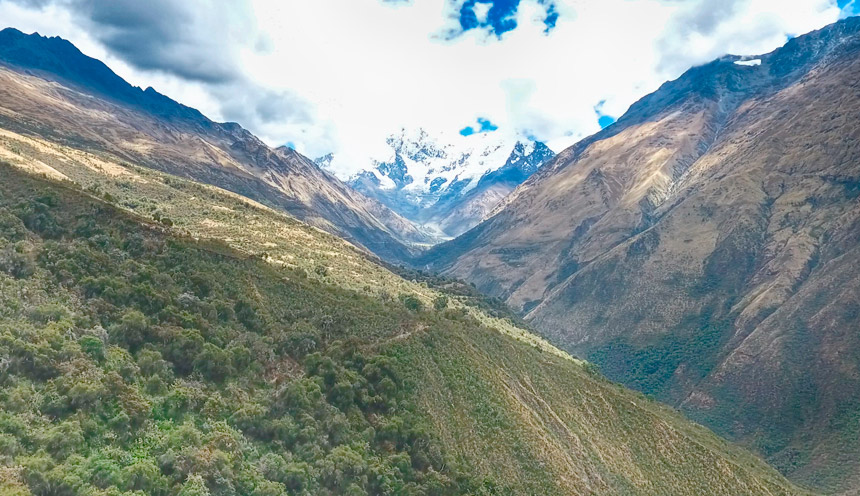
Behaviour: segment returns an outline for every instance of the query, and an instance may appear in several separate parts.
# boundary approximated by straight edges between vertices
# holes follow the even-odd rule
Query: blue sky
[[[465,32],[475,29],[484,30],[498,38],[502,37],[505,33],[516,29],[518,24],[517,15],[521,0],[465,0],[459,7],[458,13],[460,29]],[[545,27],[545,32],[549,33],[556,25],[559,15],[555,0],[542,0],[536,3],[542,11],[542,21]],[[451,36],[457,36],[456,30]]]
[[[489,120],[482,117],[478,117],[476,125],[470,125],[463,128],[458,133],[463,136],[470,136],[477,133],[484,133],[493,132],[498,130],[498,126],[494,124]]]
[[[860,4],[855,0],[838,0],[838,5],[843,11],[843,16],[852,16],[860,14]]]
[[[214,0],[0,0],[0,24],[68,39],[86,53],[100,59],[133,84],[152,87],[219,120],[237,121],[272,145],[288,143],[313,158],[334,151],[337,173],[343,177],[366,166],[369,159],[388,152],[384,139],[402,128],[423,128],[442,139],[488,133],[505,141],[534,136],[559,151],[620,117],[630,104],[689,68],[728,53],[756,54],[770,51],[792,37],[823,26],[859,9],[845,0]]]

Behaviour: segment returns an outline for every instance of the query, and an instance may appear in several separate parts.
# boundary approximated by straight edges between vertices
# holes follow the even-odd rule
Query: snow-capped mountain
[[[443,239],[457,236],[477,224],[503,198],[533,173],[554,154],[545,144],[525,139],[505,139],[496,137],[493,133],[481,133],[468,136],[452,135],[432,136],[422,129],[412,131],[403,129],[386,140],[390,153],[382,158],[368,160],[368,167],[353,176],[347,181],[352,187],[368,196],[375,198],[403,216],[424,227]],[[330,154],[316,160],[319,167],[328,168],[334,157]]]

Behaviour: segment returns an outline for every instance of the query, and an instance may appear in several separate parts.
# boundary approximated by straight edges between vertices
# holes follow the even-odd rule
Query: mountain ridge
[[[63,79],[63,82],[74,84],[82,88],[97,92],[101,96],[112,98],[119,102],[136,105],[145,110],[165,116],[173,116],[200,122],[214,124],[197,110],[179,103],[149,87],[145,89],[131,85],[117,75],[105,64],[99,60],[85,55],[70,42],[60,37],[45,37],[38,33],[26,34],[14,28],[10,27],[0,30],[0,57],[5,63]],[[44,44],[45,48],[33,50],[35,44]],[[39,56],[45,52],[57,55],[47,57]]]
[[[273,149],[236,123],[215,123],[197,111],[176,102],[150,88],[146,90],[131,86],[102,63],[83,54],[66,40],[29,35],[10,28],[0,32],[0,63],[5,67],[6,81],[3,104],[9,106],[1,117],[10,125],[38,134],[50,132],[67,141],[81,143],[93,149],[116,154],[125,159],[221,186],[285,210],[319,227],[342,235],[375,253],[397,260],[408,257],[413,250],[412,245],[424,242],[428,237],[409,222],[377,202],[354,191],[332,176],[323,172],[308,159],[291,149]],[[59,87],[37,83],[27,77],[60,83]],[[66,119],[69,105],[75,108],[75,121]],[[37,97],[41,106],[31,104]]]
[[[616,123],[560,153],[508,197],[487,220],[459,238],[430,249],[417,263],[469,281],[490,295],[503,298],[551,341],[600,365],[609,377],[669,402],[723,434],[755,448],[794,479],[830,491],[848,490],[860,482],[860,453],[846,444],[858,431],[849,420],[856,412],[858,384],[855,330],[851,309],[858,287],[850,241],[856,238],[856,194],[858,155],[852,141],[859,128],[847,115],[860,104],[854,96],[860,57],[860,18],[850,18],[787,42],[784,47],[760,56],[727,56],[695,68],[635,103]]]
[[[756,457],[692,423],[673,410],[603,378],[594,367],[563,352],[478,303],[472,292],[445,292],[457,282],[402,279],[385,268],[356,241],[354,245],[332,233],[351,234],[325,223],[337,218],[356,235],[384,244],[394,237],[372,237],[382,229],[373,205],[341,188],[308,159],[285,148],[271,149],[236,124],[219,124],[213,134],[152,131],[166,122],[136,108],[100,100],[57,82],[0,67],[0,292],[0,363],[3,367],[0,418],[0,490],[25,495],[57,492],[254,495],[348,494],[804,494]],[[610,201],[620,186],[609,170],[586,175]],[[640,257],[656,250],[645,229],[625,253]],[[335,217],[342,205],[367,210],[369,217]],[[339,197],[345,204],[320,198],[318,189]],[[255,189],[237,180],[260,180],[266,189]],[[841,245],[851,245],[850,229],[837,238]],[[516,263],[517,249],[498,253]]]

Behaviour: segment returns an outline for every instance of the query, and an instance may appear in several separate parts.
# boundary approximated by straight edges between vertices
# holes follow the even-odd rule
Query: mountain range
[[[792,479],[832,493],[860,488],[860,306],[860,146],[860,18],[854,17],[791,40],[774,52],[758,56],[727,56],[692,69],[632,105],[616,123],[558,154],[502,202],[483,223],[452,241],[433,247],[416,265],[473,282],[481,291],[506,301],[542,334],[565,349],[597,364],[609,377],[678,407],[694,419],[758,451]]]
[[[531,175],[554,154],[545,144],[525,139],[511,140],[496,137],[494,132],[485,132],[464,136],[432,136],[423,129],[413,130],[402,129],[399,133],[390,136],[386,141],[390,154],[384,158],[372,159],[369,167],[355,174],[348,180],[348,184],[358,191],[379,201],[441,240],[453,238],[478,224],[500,201]],[[317,160],[317,164],[325,168],[335,157],[328,155]]]
[[[458,281],[412,272],[395,273],[366,249],[396,260],[411,253],[408,243],[422,239],[403,218],[349,188],[291,149],[268,147],[238,125],[218,123],[153,91],[130,87],[100,62],[85,56],[65,40],[3,30],[0,39],[0,493],[14,495],[93,494],[211,495],[444,494],[806,494],[754,455],[722,439],[668,407],[607,380],[589,363],[576,359],[528,331],[507,309]]]

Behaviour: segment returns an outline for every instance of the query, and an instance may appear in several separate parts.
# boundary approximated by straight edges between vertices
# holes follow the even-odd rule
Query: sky
[[[510,141],[524,137],[543,141],[558,152],[615,121],[633,102],[692,67],[726,54],[750,55],[770,52],[791,38],[860,12],[859,0],[146,0],[0,0],[0,25],[68,39],[89,55],[100,59],[132,84],[155,89],[220,121],[237,121],[274,147],[286,144],[313,158],[334,152],[333,168],[343,178],[367,166],[368,159],[389,153],[384,138],[402,129],[423,128],[435,136],[468,136],[490,132]]]

